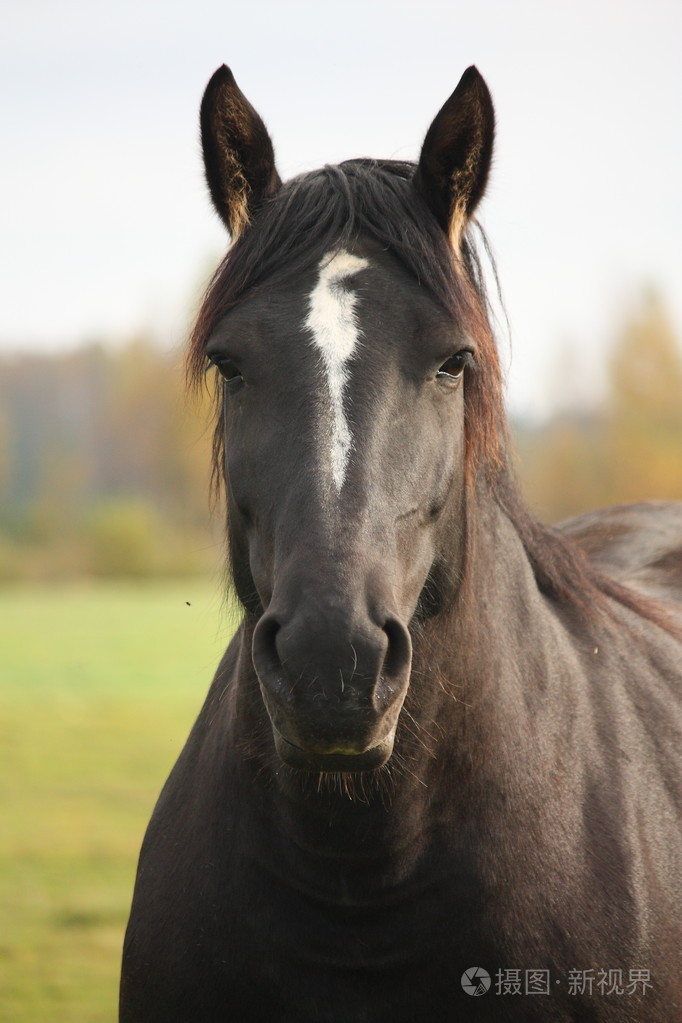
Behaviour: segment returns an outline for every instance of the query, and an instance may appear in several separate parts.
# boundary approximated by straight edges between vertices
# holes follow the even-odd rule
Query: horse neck
[[[525,738],[536,729],[537,716],[547,703],[548,688],[553,688],[555,707],[571,697],[565,680],[580,675],[580,657],[567,640],[567,625],[560,610],[550,604],[539,590],[532,564],[514,523],[486,488],[480,487],[469,499],[466,510],[466,540],[459,588],[446,608],[419,630],[414,643],[413,676],[406,706],[415,734],[422,737],[425,750],[420,767],[430,788],[446,787],[456,780],[474,780],[477,766],[486,764],[485,777],[516,769],[520,760],[529,755]],[[514,748],[513,762],[507,762],[503,751]],[[556,723],[548,720],[548,743]],[[430,745],[435,756],[426,755]]]

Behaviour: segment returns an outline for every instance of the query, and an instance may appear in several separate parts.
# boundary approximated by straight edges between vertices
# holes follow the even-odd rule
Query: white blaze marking
[[[314,344],[321,354],[326,373],[331,402],[332,424],[331,449],[331,472],[337,491],[341,491],[352,444],[352,438],[344,410],[343,399],[344,388],[348,378],[347,363],[352,356],[360,336],[355,310],[358,295],[344,285],[345,279],[370,265],[366,259],[342,251],[332,257],[327,256],[321,261],[318,281],[309,297],[309,311],[304,325],[311,331]]]

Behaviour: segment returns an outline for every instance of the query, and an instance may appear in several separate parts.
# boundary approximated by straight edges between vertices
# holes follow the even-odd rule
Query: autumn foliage
[[[619,329],[610,353],[606,391],[599,405],[588,413],[566,413],[535,429],[517,424],[521,461],[519,471],[526,496],[539,517],[552,522],[598,507],[646,499],[682,500],[682,351],[662,301],[655,293],[645,294],[636,311]]]

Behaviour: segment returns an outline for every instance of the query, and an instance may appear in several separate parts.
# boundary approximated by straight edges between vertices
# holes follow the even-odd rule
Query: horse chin
[[[329,773],[367,772],[383,767],[392,755],[396,730],[395,725],[384,739],[365,750],[357,752],[345,749],[333,748],[325,752],[307,750],[288,741],[273,727],[273,733],[277,752],[284,763],[288,766],[304,772]]]

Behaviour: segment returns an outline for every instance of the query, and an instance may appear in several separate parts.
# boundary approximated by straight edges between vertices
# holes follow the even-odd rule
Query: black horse
[[[649,503],[599,512],[552,530],[537,523],[522,505],[510,472],[499,370],[472,218],[487,181],[495,120],[488,88],[475,68],[468,69],[428,131],[418,164],[356,159],[281,183],[265,126],[224,66],[211,78],[200,112],[205,163],[213,203],[235,240],[209,288],[191,340],[190,367],[196,380],[210,364],[221,374],[215,464],[225,486],[232,576],[244,613],[191,735],[159,799],[144,842],[124,951],[120,1012],[123,1023],[433,1023],[455,1021],[620,1021],[670,1023],[681,1018],[679,906],[680,864],[679,706],[674,695],[681,676],[682,506]]]

